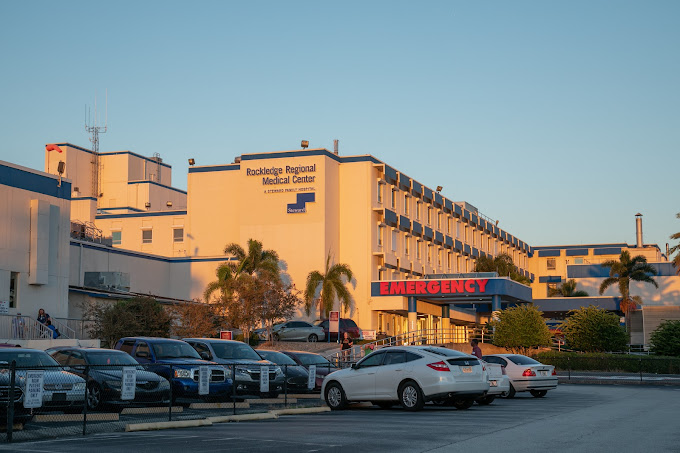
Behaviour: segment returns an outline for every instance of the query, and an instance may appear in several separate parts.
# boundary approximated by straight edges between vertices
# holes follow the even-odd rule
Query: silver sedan
[[[272,327],[274,340],[290,340],[314,342],[324,340],[325,336],[323,328],[316,326],[304,321],[289,321]]]

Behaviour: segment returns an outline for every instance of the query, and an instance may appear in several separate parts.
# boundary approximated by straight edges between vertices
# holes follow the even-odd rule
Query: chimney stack
[[[642,215],[641,213],[637,213],[635,217],[636,217],[636,247],[638,248],[642,248],[643,246],[642,219]]]
[[[334,154],[337,155],[338,155],[339,151],[339,141],[340,140],[336,139],[334,141]]]

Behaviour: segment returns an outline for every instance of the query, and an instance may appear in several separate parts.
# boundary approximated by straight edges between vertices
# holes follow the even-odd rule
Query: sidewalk
[[[609,372],[580,371],[574,370],[570,372],[561,370],[558,373],[558,380],[560,384],[593,384],[628,385],[663,385],[680,386],[680,375],[667,375],[643,373]]]

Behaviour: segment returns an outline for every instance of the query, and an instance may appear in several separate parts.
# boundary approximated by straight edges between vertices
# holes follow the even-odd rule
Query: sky
[[[680,231],[680,197],[673,171],[680,161],[680,1],[401,1],[384,1],[232,1],[0,2],[0,160],[44,170],[44,144],[66,142],[90,148],[89,137],[84,128],[86,104],[108,114],[108,130],[100,139],[101,152],[125,150],[148,156],[158,153],[173,169],[173,186],[186,189],[188,158],[195,158],[197,165],[226,164],[241,154],[297,149],[304,138],[312,148],[331,148],[337,138],[341,155],[371,154],[429,187],[444,186],[442,194],[452,200],[469,202],[504,229],[535,247],[541,245],[635,242],[635,213],[642,212],[645,243],[657,243],[663,252],[671,234]]]

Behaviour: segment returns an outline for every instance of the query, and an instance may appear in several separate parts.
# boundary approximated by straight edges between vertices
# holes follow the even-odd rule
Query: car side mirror
[[[351,366],[352,369],[359,369],[359,367],[357,363],[352,363]]]
[[[139,351],[137,352],[136,352],[135,356],[141,358],[149,358],[149,353],[145,351]]]

